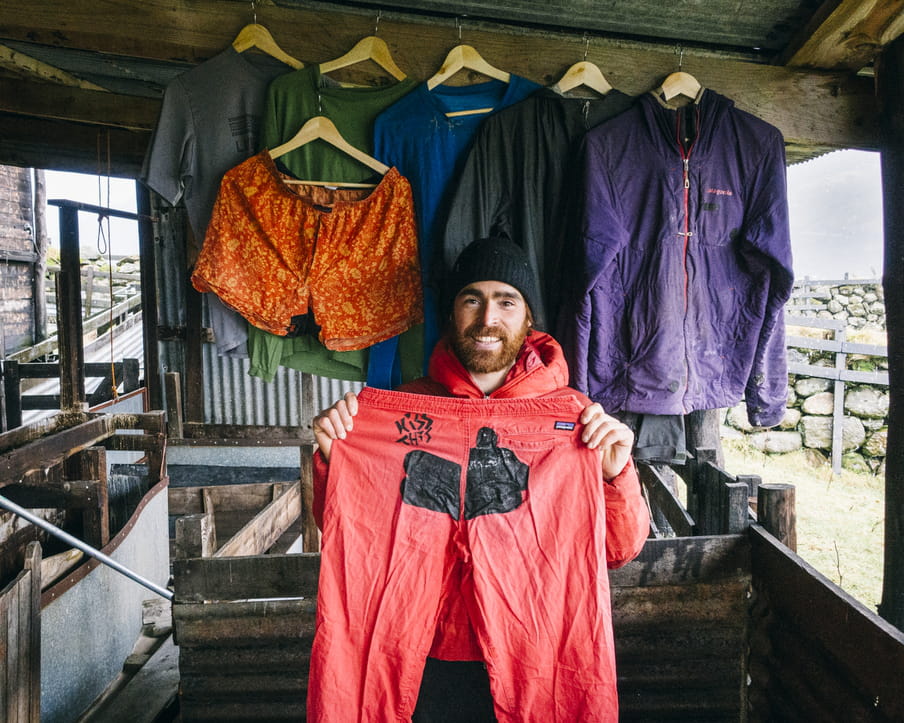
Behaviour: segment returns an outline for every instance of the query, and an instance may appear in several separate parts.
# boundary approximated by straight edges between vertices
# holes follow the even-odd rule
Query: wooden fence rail
[[[60,379],[60,366],[58,362],[46,363],[32,362],[23,364],[8,358],[3,364],[2,370],[5,411],[6,429],[14,429],[22,424],[22,414],[23,410],[48,409],[60,409],[60,394],[35,394],[23,395],[21,391],[21,380],[26,379]],[[132,358],[113,363],[105,362],[85,363],[85,378],[97,378],[101,380],[87,399],[88,405],[93,406],[113,398],[113,380],[123,384],[123,394],[140,388],[140,364],[138,359]]]
[[[846,369],[848,354],[856,354],[882,358],[888,358],[887,346],[852,343],[846,340],[847,324],[842,320],[786,315],[785,326],[822,329],[832,333],[833,338],[828,340],[789,335],[786,340],[786,346],[834,353],[834,367],[829,367],[793,362],[788,363],[789,374],[833,380],[834,384],[834,403],[832,419],[832,469],[836,474],[840,472],[843,447],[843,428],[845,384],[852,383],[889,386],[888,371],[865,372]]]
[[[81,270],[81,287],[83,307],[83,318],[90,318],[97,311],[107,310],[111,305],[111,291],[114,305],[132,297],[140,296],[140,272],[103,272],[91,266],[83,266]],[[57,274],[62,270],[57,266],[48,266],[48,281],[46,288],[49,316],[54,317],[56,300],[55,295]]]

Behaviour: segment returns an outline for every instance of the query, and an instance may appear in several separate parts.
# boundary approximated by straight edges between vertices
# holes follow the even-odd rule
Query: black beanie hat
[[[535,276],[524,250],[506,237],[489,237],[474,241],[462,250],[450,272],[446,285],[445,304],[446,313],[451,313],[454,300],[460,290],[471,283],[483,281],[496,281],[505,283],[517,289],[524,298],[535,319],[539,313],[540,296]]]

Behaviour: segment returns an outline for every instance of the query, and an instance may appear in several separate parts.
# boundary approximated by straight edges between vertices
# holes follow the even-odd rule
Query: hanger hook
[[[584,47],[583,56],[583,60],[586,61],[588,56],[589,44],[589,38],[588,34],[585,30],[583,34]]]
[[[251,0],[251,5],[253,20],[253,24],[257,24],[256,4],[255,0]]]
[[[458,42],[461,43],[462,37],[462,25],[460,16],[456,16],[456,25],[458,32]]]
[[[685,51],[683,47],[680,43],[676,45],[675,50],[675,54],[678,55],[678,71],[681,71],[683,63],[683,57]]]
[[[373,35],[377,37],[379,25],[382,14],[382,10],[380,9],[377,14],[374,30]]]

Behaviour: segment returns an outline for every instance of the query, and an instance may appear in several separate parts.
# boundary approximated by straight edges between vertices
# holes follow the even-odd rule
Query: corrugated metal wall
[[[273,426],[301,426],[311,421],[302,417],[304,384],[312,384],[314,413],[331,404],[349,390],[359,391],[363,384],[309,376],[283,366],[279,369],[274,380],[269,383],[248,375],[249,360],[217,356],[215,344],[205,344],[203,350],[204,422],[210,424],[231,424]],[[152,194],[153,198],[158,307],[158,323],[161,327],[186,328],[186,292],[188,281],[186,258],[185,215],[183,209],[170,207]],[[179,340],[159,342],[161,375],[167,372],[180,372],[186,385],[185,341]],[[210,326],[205,304],[202,325]]]

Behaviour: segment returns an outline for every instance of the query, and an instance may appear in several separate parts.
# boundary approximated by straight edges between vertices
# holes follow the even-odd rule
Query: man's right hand
[[[329,461],[332,443],[336,439],[344,439],[346,435],[353,427],[353,417],[358,413],[358,406],[356,394],[348,391],[343,398],[314,418],[312,426],[315,440],[325,461]]]

